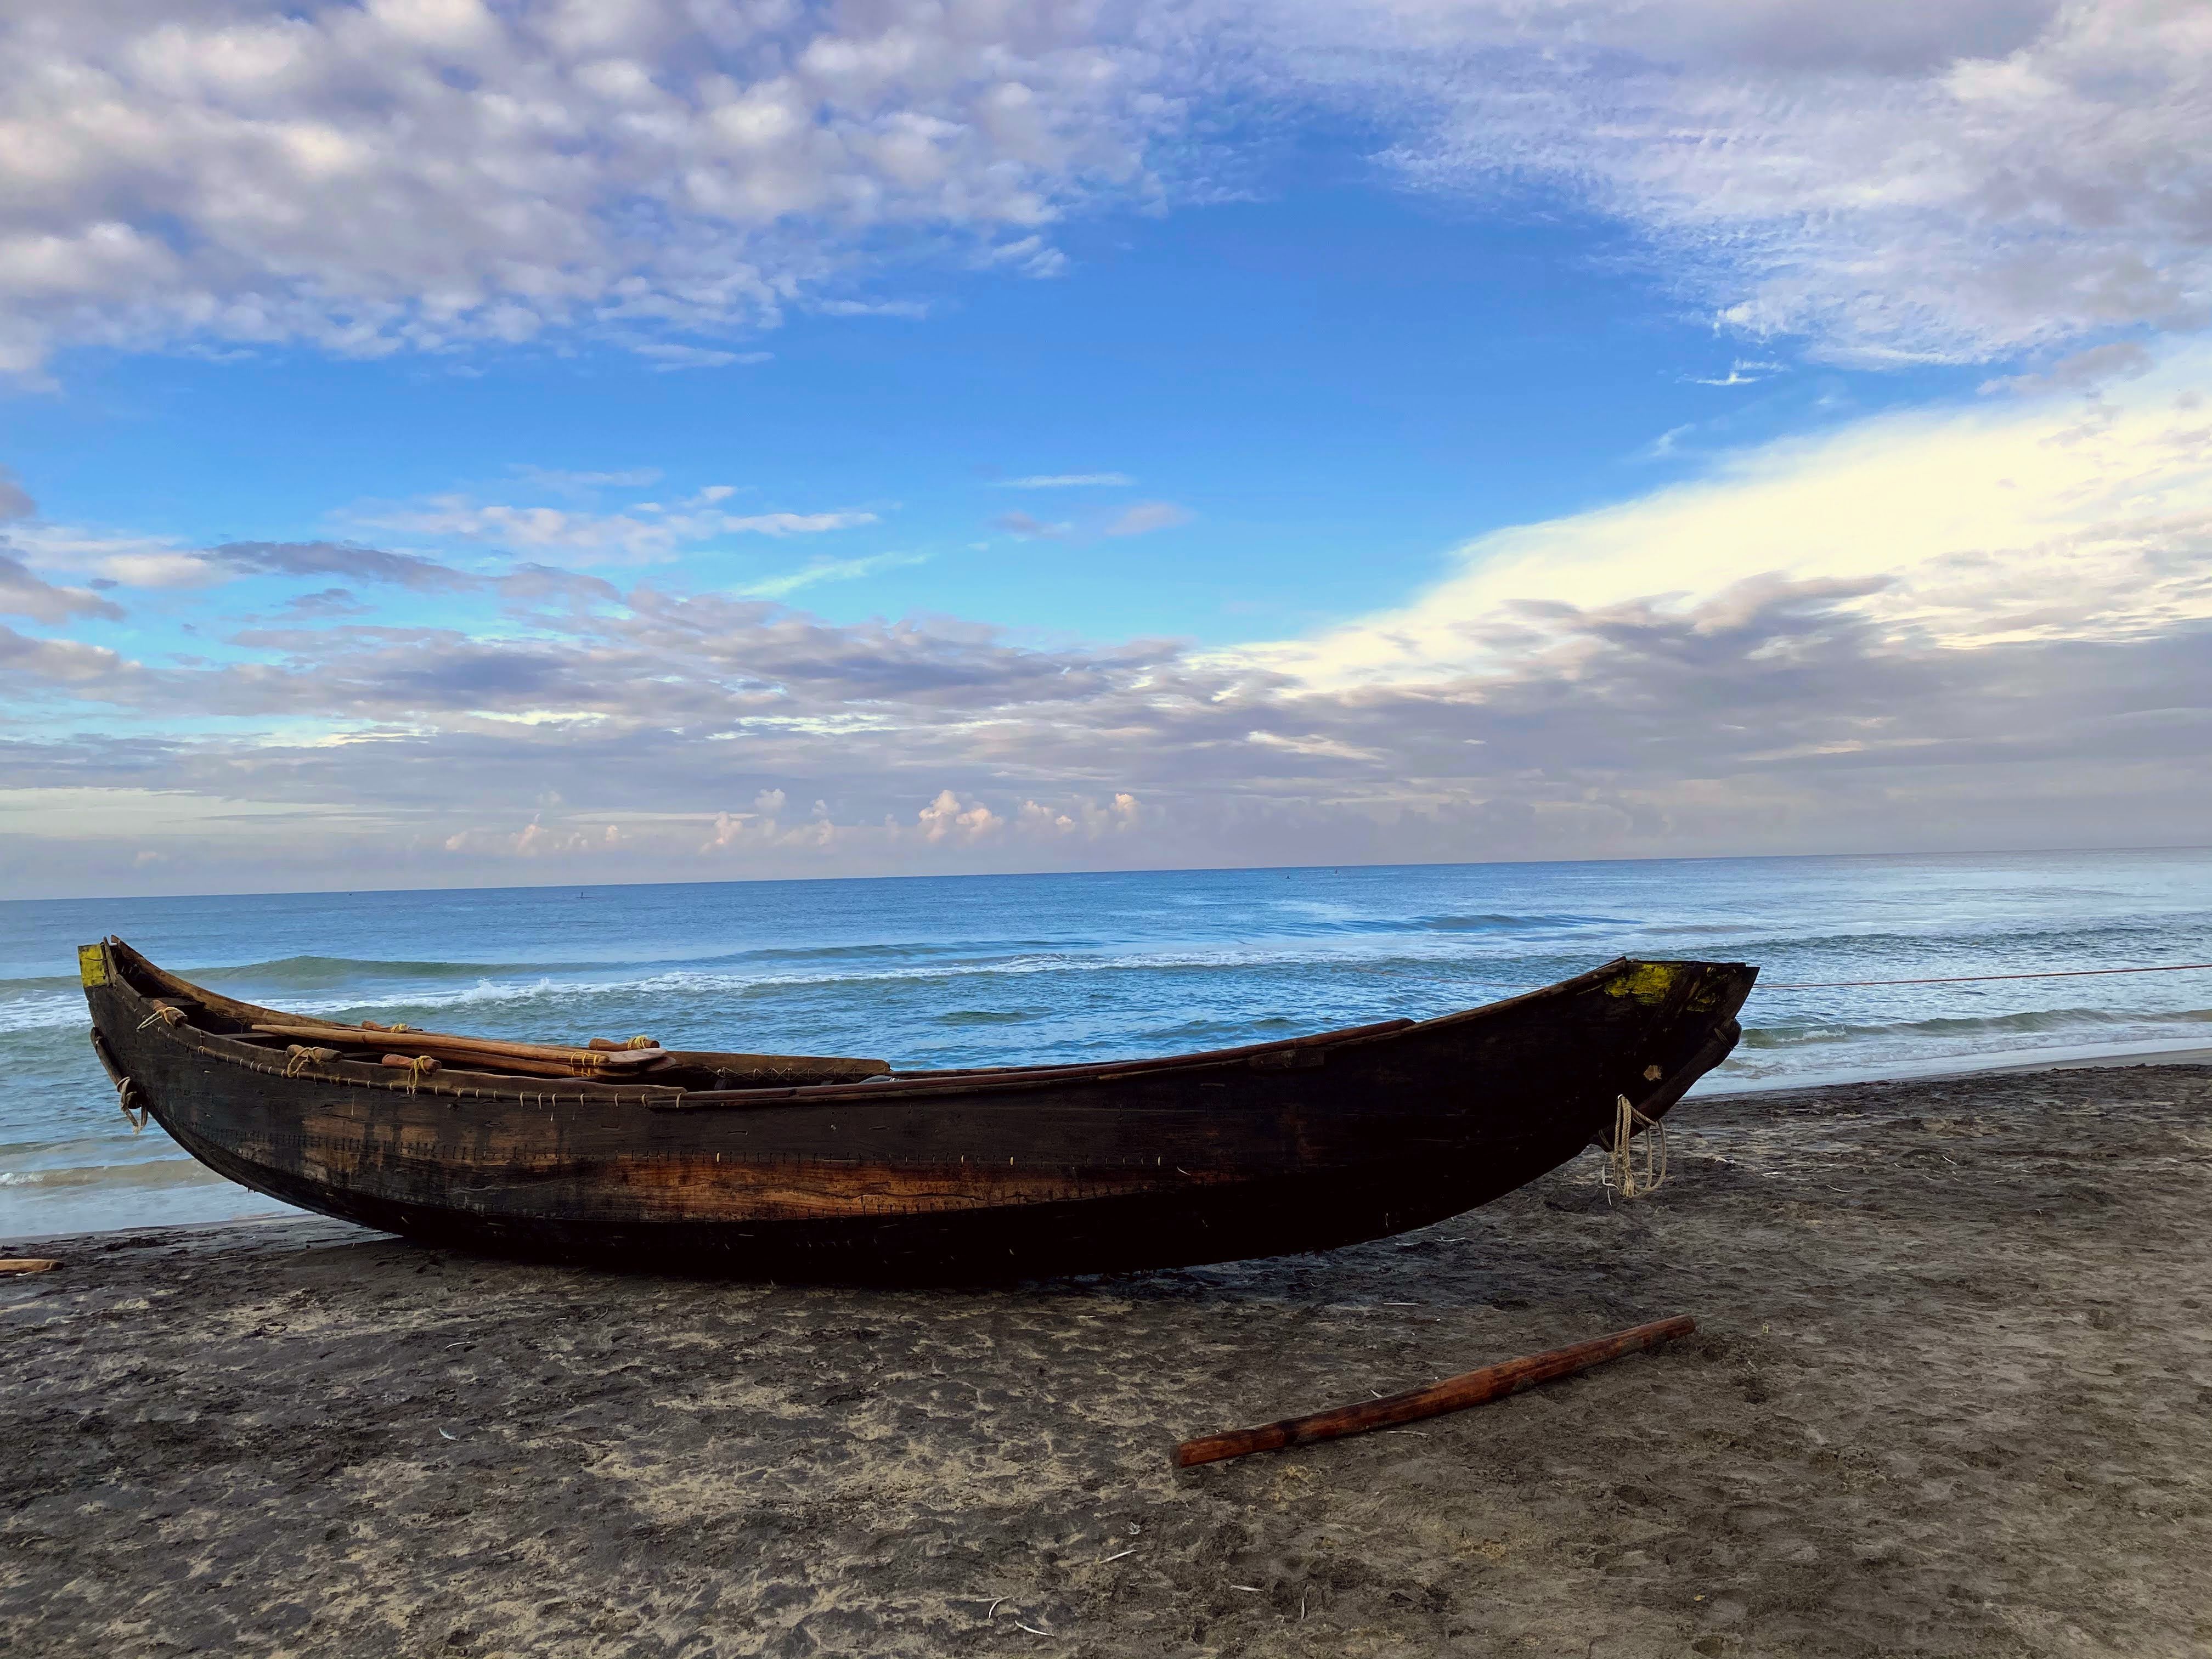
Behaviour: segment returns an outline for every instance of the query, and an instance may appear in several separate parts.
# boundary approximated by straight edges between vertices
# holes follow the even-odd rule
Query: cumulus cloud
[[[902,3],[837,8],[648,0],[616,6],[556,0],[495,7],[477,0],[191,1],[151,9],[130,0],[30,0],[0,20],[0,367],[32,372],[56,343],[307,342],[350,356],[530,339],[549,327],[581,326],[647,344],[674,367],[715,349],[667,338],[757,325],[897,234],[955,237],[1007,267],[1048,275],[1059,258],[1042,229],[1090,192],[1144,191],[1146,139],[1173,115],[1147,52],[1105,25],[1096,4],[1002,8]]]

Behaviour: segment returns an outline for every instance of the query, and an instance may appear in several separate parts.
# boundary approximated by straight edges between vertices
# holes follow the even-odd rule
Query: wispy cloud
[[[1053,523],[1042,520],[1025,512],[1010,511],[995,516],[991,521],[994,528],[1024,539],[1065,539],[1073,532],[1074,526],[1069,523]]]
[[[422,556],[386,550],[350,542],[312,541],[308,542],[230,542],[208,549],[202,556],[210,563],[242,574],[266,574],[300,576],[339,576],[356,582],[387,583],[418,590],[450,590],[472,586],[476,579]]]
[[[740,352],[665,342],[644,342],[631,348],[640,355],[653,361],[655,368],[661,372],[713,368],[737,365],[749,365],[769,361],[774,354],[762,350]]]
[[[1686,376],[1687,383],[1720,387],[1757,384],[1784,370],[1785,366],[1778,362],[1736,359],[1725,375],[1715,377]]]
[[[482,501],[460,494],[436,495],[415,502],[380,505],[356,510],[362,524],[413,535],[474,542],[532,554],[556,553],[586,561],[597,558],[656,559],[728,538],[750,536],[781,538],[826,533],[877,523],[878,514],[866,511],[730,513],[720,504],[737,492],[732,486],[710,486],[674,503],[641,502],[621,511],[601,512],[549,506]]]
[[[893,552],[855,559],[817,562],[787,573],[744,584],[732,590],[742,597],[778,599],[822,582],[856,580],[890,569],[914,566],[927,562],[928,555],[921,553]]]
[[[1174,503],[1164,501],[1148,501],[1136,504],[1117,515],[1104,526],[1102,533],[1110,537],[1133,536],[1178,526],[1191,521],[1194,515],[1187,508]]]
[[[825,315],[850,317],[861,316],[880,316],[919,320],[929,314],[930,307],[926,301],[909,300],[864,301],[827,299],[810,301],[810,308]]]
[[[2204,237],[2205,150],[2194,138],[2212,117],[2212,40],[2195,10],[2133,0],[1997,0],[1951,6],[1860,8],[1845,15],[1814,0],[1698,0],[1660,8],[1620,0],[1536,9],[1499,0],[1438,8],[1422,0],[1304,1],[1237,15],[1253,70],[1276,96],[1332,98],[1396,135],[1388,159],[1414,188],[1486,196],[1535,182],[1569,192],[1644,234],[1656,264],[1729,327],[1750,337],[1804,336],[1821,355],[1864,364],[1984,360],[2132,325],[2200,326],[2212,286],[2212,243]]]
[[[1040,489],[1089,487],[1121,488],[1133,485],[1136,480],[1128,474],[1110,472],[1036,475],[997,481],[997,488]]]
[[[564,494],[587,494],[605,489],[636,489],[648,488],[660,481],[664,474],[658,467],[641,467],[608,471],[573,471],[543,468],[526,464],[511,468],[516,477],[534,488]]]

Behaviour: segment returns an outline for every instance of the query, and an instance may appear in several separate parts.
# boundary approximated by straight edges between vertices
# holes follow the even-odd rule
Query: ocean
[[[1792,985],[2212,962],[2212,849],[2126,852],[1316,868],[27,902],[0,904],[0,1239],[263,1214],[283,1207],[201,1170],[154,1126],[134,1136],[88,1045],[73,947],[114,933],[166,966],[245,1000],[336,1018],[553,1041],[648,1033],[672,1047],[880,1056],[908,1066],[993,1065],[1127,1056],[1212,1048],[1491,1001],[1626,955],[1744,959],[1762,968],[1738,1051],[1700,1090],[1903,1074],[2009,1060],[2212,1045],[2212,971],[1801,990]]]

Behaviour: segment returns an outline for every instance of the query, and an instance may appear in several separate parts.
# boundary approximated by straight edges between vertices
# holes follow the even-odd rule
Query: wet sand
[[[0,1282],[0,1650],[28,1654],[666,1655],[2202,1655],[2212,1631],[2212,1069],[2171,1066],[2008,1073],[1690,1101],[1677,1113],[1671,1182],[1650,1200],[1607,1204],[1590,1157],[1508,1200],[1419,1234],[1328,1255],[985,1291],[866,1291],[690,1281],[468,1259],[314,1220],[0,1243],[0,1255],[64,1256],[63,1272]],[[1699,1336],[1480,1410],[1358,1439],[1176,1473],[1177,1437],[1354,1400],[1679,1311],[1698,1317]]]

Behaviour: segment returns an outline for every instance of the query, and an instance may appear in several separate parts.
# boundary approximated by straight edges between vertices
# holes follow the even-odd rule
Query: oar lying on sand
[[[58,1268],[62,1264],[58,1260],[41,1258],[0,1258],[0,1275],[21,1275],[46,1272]]]
[[[1481,1404],[1695,1331],[1695,1320],[1684,1315],[1545,1353],[1510,1360],[1387,1397],[1267,1425],[1182,1442],[1176,1449],[1176,1465],[1183,1468],[1261,1451],[1336,1438],[1431,1417]]]

